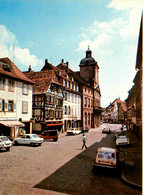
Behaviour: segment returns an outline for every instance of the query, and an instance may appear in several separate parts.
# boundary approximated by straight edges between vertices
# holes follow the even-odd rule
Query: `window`
[[[90,107],[90,98],[88,98],[88,107]]]
[[[51,102],[53,105],[55,101],[55,97],[53,96],[51,96]]]
[[[28,85],[27,84],[23,84],[23,91],[22,91],[24,95],[28,95]]]
[[[22,113],[26,113],[24,114],[28,113],[28,102],[27,101],[23,101],[22,104]]]
[[[72,113],[71,112],[71,109],[69,105],[68,107],[68,114]]]
[[[50,103],[51,101],[51,96],[49,94],[47,97],[47,102]]]
[[[14,81],[10,80],[8,80],[8,91],[14,92]]]
[[[90,125],[90,112],[88,115],[88,125]]]
[[[6,111],[4,110],[5,106],[5,101],[4,100],[0,100],[0,111]]]
[[[87,107],[87,98],[85,96],[85,107]]]
[[[2,65],[3,70],[10,72],[11,72],[11,68],[10,65],[3,63],[1,63]]]
[[[87,126],[87,113],[85,113],[85,126]]]
[[[93,99],[91,99],[91,107],[93,107]]]
[[[67,106],[65,104],[64,110],[64,114],[67,114]]]
[[[65,87],[67,87],[67,81],[65,81]]]
[[[58,119],[59,115],[59,111],[56,111],[55,114],[55,118]]]
[[[14,111],[14,102],[10,100],[8,102],[8,111]]]
[[[59,118],[62,119],[63,115],[62,116],[62,111],[59,111]]]
[[[70,82],[68,82],[68,86],[66,87],[70,88]]]
[[[5,79],[1,78],[0,79],[0,90],[4,90],[5,88]]]

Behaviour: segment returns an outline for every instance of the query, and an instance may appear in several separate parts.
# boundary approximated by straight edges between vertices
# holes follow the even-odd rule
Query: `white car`
[[[129,138],[125,135],[118,135],[116,139],[116,144],[117,146],[124,145],[130,145],[130,143]]]
[[[34,145],[41,145],[43,143],[44,139],[39,137],[37,134],[24,134],[24,135],[18,138],[15,138],[14,140],[14,144],[17,145],[21,144]]]
[[[97,170],[101,168],[116,169],[118,168],[118,150],[114,148],[100,147],[99,147],[97,151],[96,156],[94,160],[93,169],[95,170],[97,167]]]
[[[80,132],[82,131],[75,128],[72,128],[67,130],[67,135],[74,135],[82,133]]]
[[[7,136],[0,136],[0,149],[6,149],[6,151],[9,151],[12,146],[12,144],[11,140],[9,140]]]

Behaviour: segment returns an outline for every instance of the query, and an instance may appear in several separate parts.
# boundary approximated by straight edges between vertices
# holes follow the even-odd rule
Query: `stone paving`
[[[81,148],[82,144],[82,135],[70,136],[66,136],[65,133],[61,133],[58,142],[51,142],[53,141],[44,142],[42,146],[37,147],[25,146],[13,146],[10,152],[1,151],[0,154],[1,159],[0,160],[0,195],[20,195],[47,194],[52,194],[56,195],[61,193],[44,190],[33,188],[33,186],[37,184],[43,180],[54,172],[66,163],[75,156],[82,152]],[[96,129],[91,129],[87,136],[87,147],[91,146],[94,142],[100,142],[102,138],[107,135],[101,133],[101,127]]]

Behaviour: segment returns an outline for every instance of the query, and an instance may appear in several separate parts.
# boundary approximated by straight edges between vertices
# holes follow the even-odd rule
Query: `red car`
[[[45,139],[43,140],[52,139],[54,140],[52,141],[57,141],[59,137],[58,130],[45,130],[47,131],[43,131],[42,134],[41,134],[38,136]]]

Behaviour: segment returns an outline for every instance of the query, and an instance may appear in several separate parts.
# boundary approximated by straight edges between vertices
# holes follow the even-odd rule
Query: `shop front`
[[[18,121],[0,121],[0,136],[4,135],[8,137],[8,138],[12,140],[20,135],[20,133],[24,133],[24,130],[25,124],[22,123]]]

